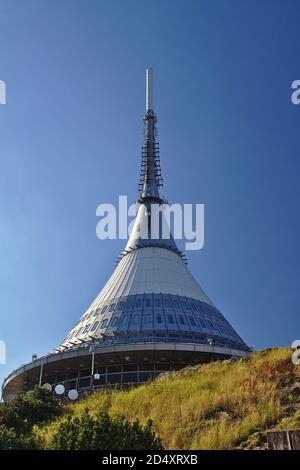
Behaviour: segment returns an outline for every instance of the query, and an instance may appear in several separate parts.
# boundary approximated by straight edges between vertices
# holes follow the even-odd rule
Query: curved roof
[[[206,341],[210,337],[216,344],[248,350],[246,345],[205,293],[193,276],[180,256],[172,251],[164,248],[152,247],[146,247],[133,250],[124,256],[107,282],[90,306],[62,343],[62,347],[72,347],[79,342],[85,342],[100,338],[117,337],[117,341],[138,341],[142,338],[172,338],[177,337],[180,342],[187,334],[191,338],[196,335],[195,340]]]
[[[96,308],[104,302],[118,297],[141,294],[154,293],[170,294],[189,297],[203,301],[210,305],[214,305],[202,289],[189,270],[187,266],[180,256],[172,251],[164,248],[154,247],[135,249],[122,258],[112,275],[89,308],[89,310]]]

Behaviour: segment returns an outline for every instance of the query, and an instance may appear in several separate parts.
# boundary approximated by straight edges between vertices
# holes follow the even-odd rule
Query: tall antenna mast
[[[139,187],[140,199],[144,201],[148,198],[154,198],[160,202],[162,200],[159,194],[159,189],[162,185],[162,179],[160,166],[159,145],[156,139],[156,123],[157,119],[153,107],[153,72],[152,68],[146,68],[146,111],[144,117],[144,144],[142,148],[142,161]]]

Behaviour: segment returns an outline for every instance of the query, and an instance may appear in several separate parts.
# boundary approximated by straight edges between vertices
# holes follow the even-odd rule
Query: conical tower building
[[[8,401],[19,392],[29,390],[36,384],[45,384],[55,390],[59,384],[66,395],[71,389],[74,397],[78,393],[101,387],[137,385],[166,371],[179,369],[191,364],[232,357],[244,357],[251,350],[240,337],[205,293],[188,269],[184,255],[177,247],[172,235],[166,237],[164,231],[164,210],[158,210],[167,204],[160,193],[162,182],[156,127],[157,120],[153,107],[152,69],[146,69],[146,111],[144,117],[144,135],[137,215],[131,235],[114,271],[101,291],[58,348],[45,357],[37,358],[13,372],[3,383],[3,398]]]

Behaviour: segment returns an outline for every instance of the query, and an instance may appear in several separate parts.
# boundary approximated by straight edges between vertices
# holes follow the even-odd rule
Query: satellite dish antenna
[[[65,389],[64,385],[60,384],[59,384],[55,386],[55,393],[58,395],[63,395],[65,391]]]
[[[73,389],[69,390],[68,394],[68,398],[72,401],[73,401],[77,400],[79,395],[77,390],[76,389]]]
[[[51,384],[47,383],[44,383],[42,386],[42,388],[48,391],[52,391],[52,387]]]

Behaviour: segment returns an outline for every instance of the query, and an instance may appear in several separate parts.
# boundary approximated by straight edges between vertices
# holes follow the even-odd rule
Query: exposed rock
[[[235,417],[234,413],[231,410],[227,409],[216,409],[206,414],[203,418],[203,419],[207,420],[211,420],[230,419],[234,419]]]
[[[300,397],[300,382],[297,382],[293,384],[289,391],[293,396]]]
[[[240,444],[241,445],[236,448],[236,450],[267,450],[267,432],[265,431],[261,431],[253,433],[246,441],[245,441]]]

